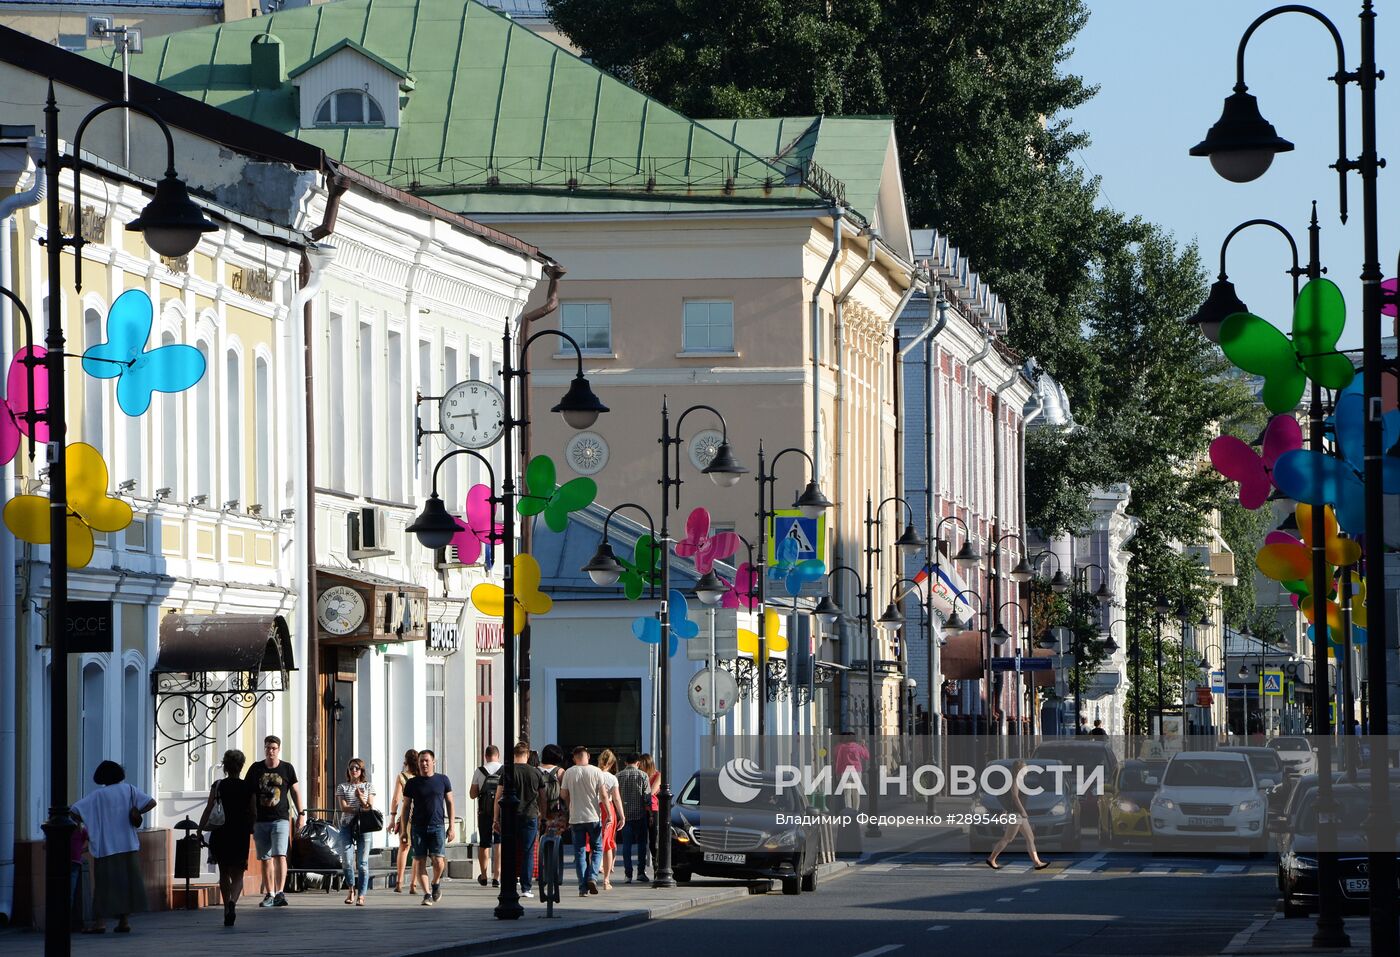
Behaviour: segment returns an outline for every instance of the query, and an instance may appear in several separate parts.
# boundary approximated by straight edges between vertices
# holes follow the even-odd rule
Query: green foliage
[[[1130,664],[1128,670],[1130,689],[1126,704],[1126,717],[1131,727],[1150,733],[1150,715],[1157,710],[1179,710],[1181,706],[1181,695],[1184,685],[1201,681],[1201,673],[1198,668],[1199,653],[1193,654],[1188,647],[1183,660],[1181,642],[1176,638],[1163,636],[1161,643],[1161,680],[1159,693],[1157,644],[1155,625],[1145,625],[1133,633],[1141,643],[1142,655],[1139,680],[1139,669]]]

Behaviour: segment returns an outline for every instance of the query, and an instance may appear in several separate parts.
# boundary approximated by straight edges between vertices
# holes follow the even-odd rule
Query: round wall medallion
[[[609,447],[605,439],[598,433],[589,431],[576,434],[566,445],[565,456],[571,469],[581,475],[592,475],[602,470],[607,464],[609,457]]]
[[[689,443],[689,456],[696,468],[702,470],[710,464],[723,440],[723,433],[717,430],[705,430],[696,434]]]

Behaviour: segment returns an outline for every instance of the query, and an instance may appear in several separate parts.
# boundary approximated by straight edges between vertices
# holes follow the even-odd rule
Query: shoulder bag
[[[214,800],[212,808],[207,819],[207,828],[211,830],[222,827],[226,824],[226,816],[220,793],[219,781],[214,784]]]

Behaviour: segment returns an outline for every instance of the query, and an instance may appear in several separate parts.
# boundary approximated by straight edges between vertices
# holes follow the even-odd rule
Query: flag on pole
[[[912,579],[918,587],[907,587],[897,596],[900,601],[912,593],[916,593],[922,602],[928,599],[928,589],[932,587],[932,611],[939,616],[940,625],[950,619],[956,605],[960,616],[966,618],[971,606],[967,598],[967,585],[952,566],[926,564]]]

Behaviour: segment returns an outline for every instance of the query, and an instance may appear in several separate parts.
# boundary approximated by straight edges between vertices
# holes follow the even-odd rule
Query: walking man
[[[527,742],[519,742],[513,750],[513,763],[502,771],[502,781],[495,793],[493,811],[493,825],[496,832],[501,833],[503,795],[509,786],[518,796],[518,807],[514,828],[516,867],[522,898],[533,899],[532,876],[535,843],[538,833],[538,819],[544,796],[544,780],[540,772],[529,764],[530,748]]]
[[[284,891],[287,871],[286,858],[292,833],[291,804],[295,803],[298,828],[305,813],[295,769],[290,763],[280,760],[281,742],[277,736],[269,735],[264,740],[265,759],[252,764],[245,776],[255,795],[254,841],[261,868],[265,895],[260,907],[288,906]]]
[[[635,848],[638,867],[638,880],[642,882],[650,881],[646,873],[648,852],[647,829],[647,814],[650,808],[650,791],[647,776],[638,766],[641,757],[634,753],[627,755],[624,769],[617,774],[619,795],[624,809],[624,823],[618,839],[627,883],[631,883],[633,879],[633,852]]]
[[[412,850],[415,858],[411,886],[416,887],[419,875],[425,872],[428,858],[432,861],[431,892],[423,895],[422,906],[431,906],[441,898],[440,884],[445,867],[445,848],[447,840],[447,830],[455,819],[452,787],[448,776],[435,772],[435,754],[430,750],[419,751],[419,775],[405,782],[403,794],[409,808],[406,813],[410,821]]]
[[[602,867],[602,840],[600,808],[604,799],[604,777],[598,769],[590,764],[590,755],[587,747],[579,746],[573,750],[573,765],[565,772],[561,792],[569,808],[569,822],[580,896],[599,893],[596,878]]]
[[[500,787],[502,766],[497,746],[490,745],[485,748],[482,765],[475,770],[469,789],[469,797],[477,801],[478,849],[478,880],[481,886],[487,886],[488,858],[490,859],[491,887],[499,887],[500,865],[500,835],[495,829],[494,808]]]

